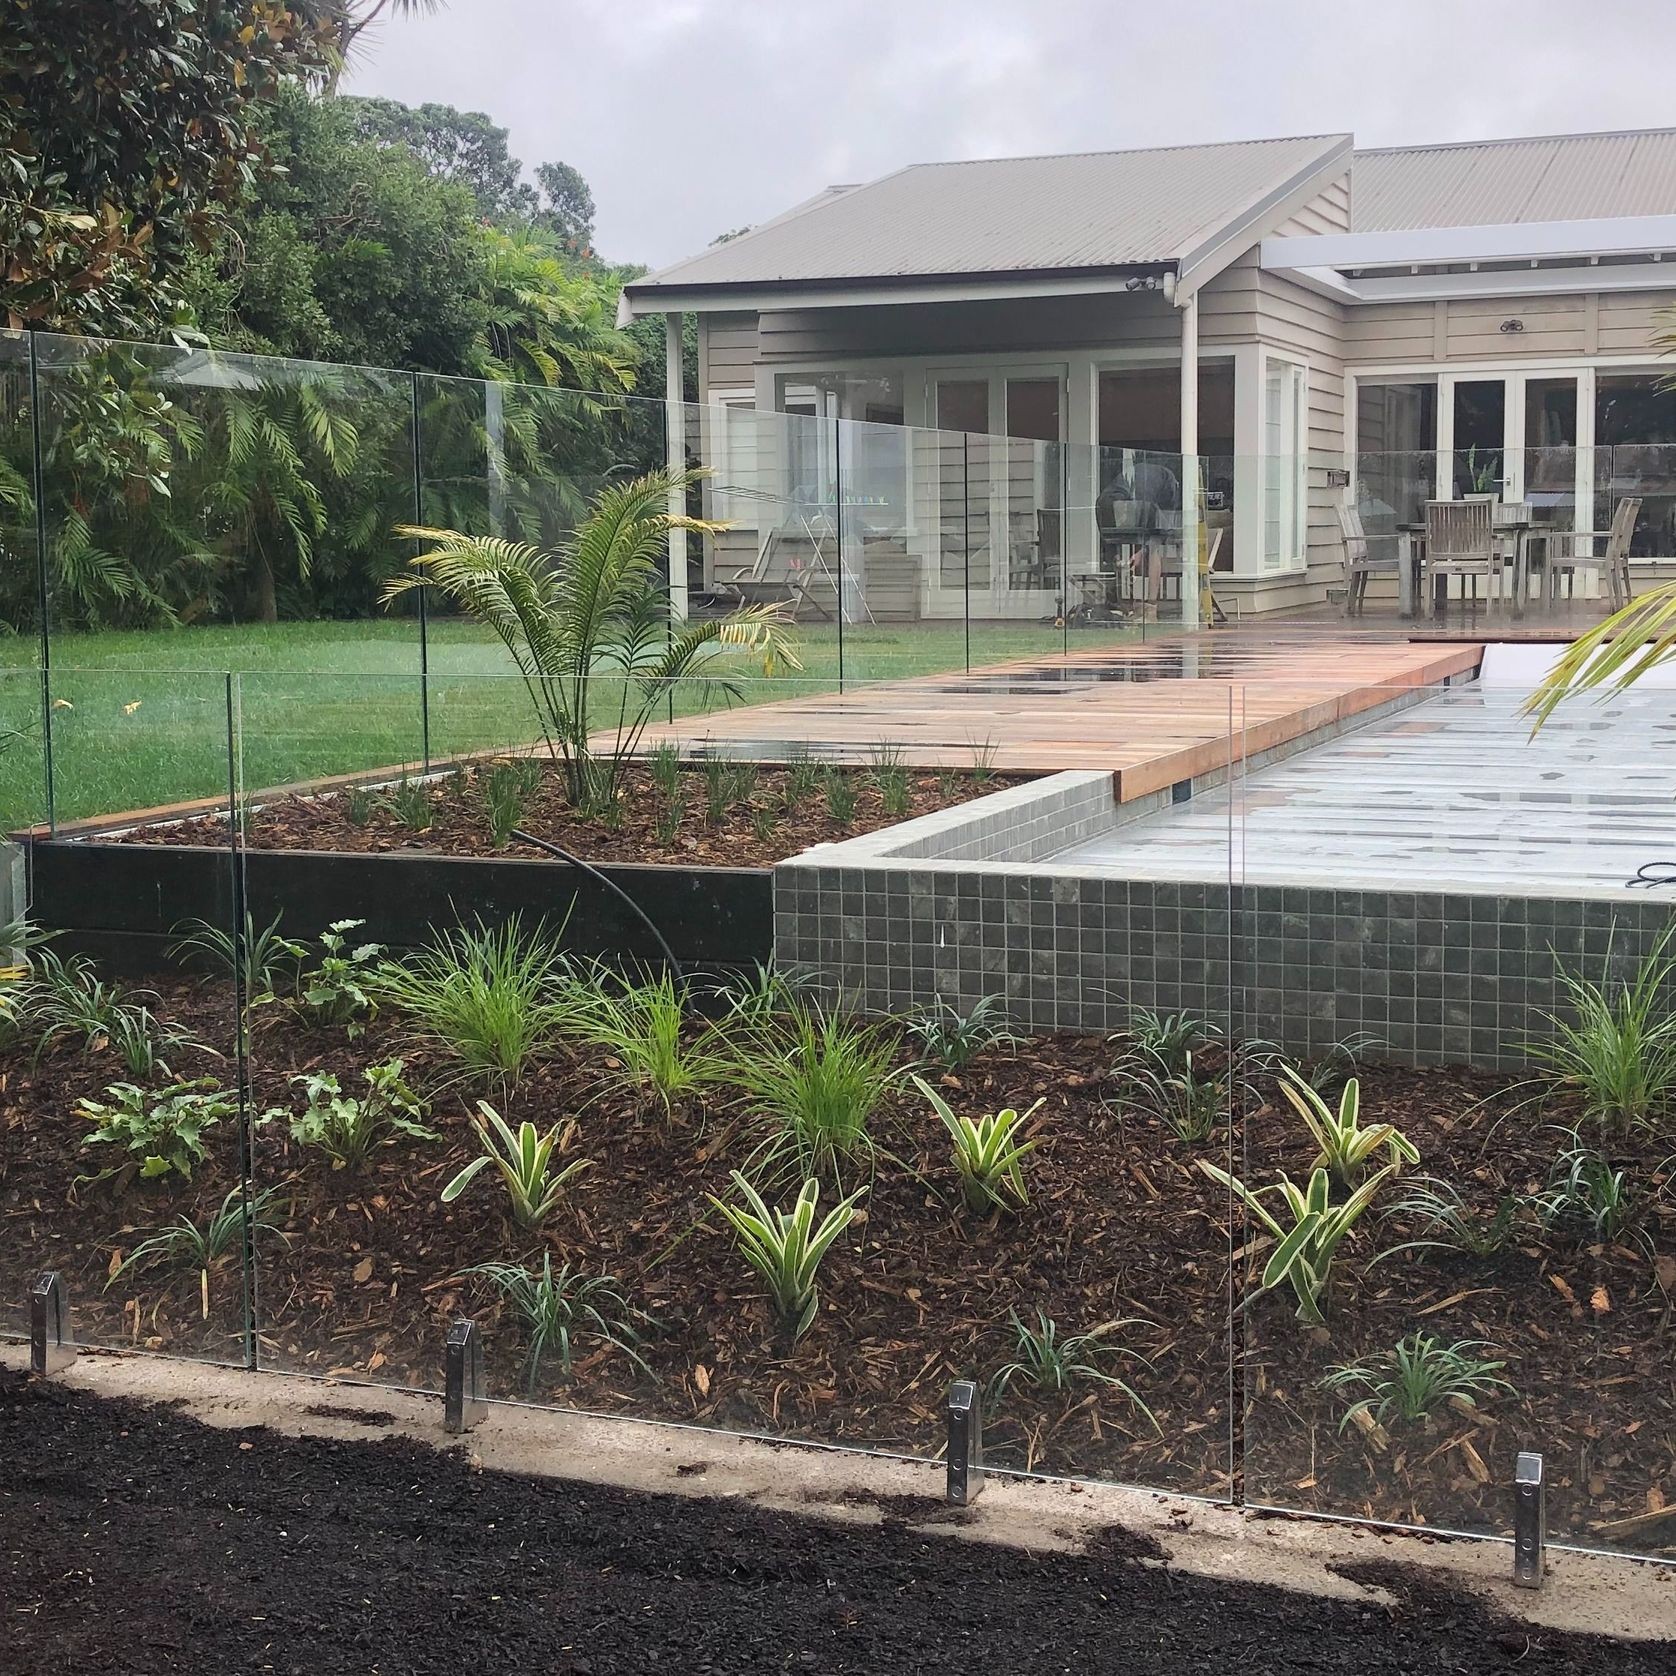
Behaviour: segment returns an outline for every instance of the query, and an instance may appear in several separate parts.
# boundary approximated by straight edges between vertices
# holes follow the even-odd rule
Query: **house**
[[[1676,304],[1676,128],[1358,151],[1347,133],[1092,154],[913,165],[864,185],[831,187],[764,225],[626,287],[624,317],[666,316],[674,399],[683,315],[697,316],[700,406],[671,419],[672,449],[712,467],[712,502],[736,527],[690,559],[694,587],[794,583],[810,610],[853,617],[1019,616],[1084,610],[1116,545],[1130,565],[1149,540],[1214,554],[1217,602],[1239,615],[1318,606],[1343,576],[1336,502],[1353,497],[1377,545],[1429,499],[1492,491],[1577,530],[1604,527],[1617,496],[1642,496],[1636,559],[1676,561],[1676,404],[1656,344],[1660,312]]]

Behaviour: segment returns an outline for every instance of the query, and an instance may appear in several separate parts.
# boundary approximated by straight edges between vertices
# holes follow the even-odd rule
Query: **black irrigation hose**
[[[1676,860],[1661,859],[1642,864],[1637,870],[1636,875],[1625,882],[1627,888],[1655,888],[1676,886]]]
[[[547,840],[515,827],[510,834],[512,838],[532,845],[581,870],[602,884],[627,906],[651,934],[662,951],[679,984],[684,987],[687,980],[684,968],[656,925],[636,901],[611,878],[596,867]]]

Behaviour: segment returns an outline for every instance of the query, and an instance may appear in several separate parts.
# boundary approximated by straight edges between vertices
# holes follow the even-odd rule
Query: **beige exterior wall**
[[[1656,355],[1652,344],[1659,312],[1676,306],[1676,286],[1667,291],[1586,293],[1356,305],[1346,311],[1346,361],[1351,365],[1402,365],[1560,357],[1587,359],[1599,355]],[[1523,330],[1502,332],[1502,321],[1520,319]]]

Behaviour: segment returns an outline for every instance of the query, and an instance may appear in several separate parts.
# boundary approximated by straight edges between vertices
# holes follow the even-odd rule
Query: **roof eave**
[[[657,313],[737,311],[767,312],[795,307],[852,307],[1098,294],[1155,288],[1151,282],[1177,269],[1172,259],[1100,267],[724,282],[684,285],[641,280],[623,287],[622,313],[630,319]]]

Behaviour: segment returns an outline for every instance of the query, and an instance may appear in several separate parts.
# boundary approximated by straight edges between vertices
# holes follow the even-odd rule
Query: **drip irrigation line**
[[[685,970],[657,926],[636,901],[609,876],[591,864],[550,841],[536,836],[521,828],[513,828],[510,836],[540,849],[582,871],[603,885],[628,907],[654,938],[679,983],[684,987],[687,980]]]

